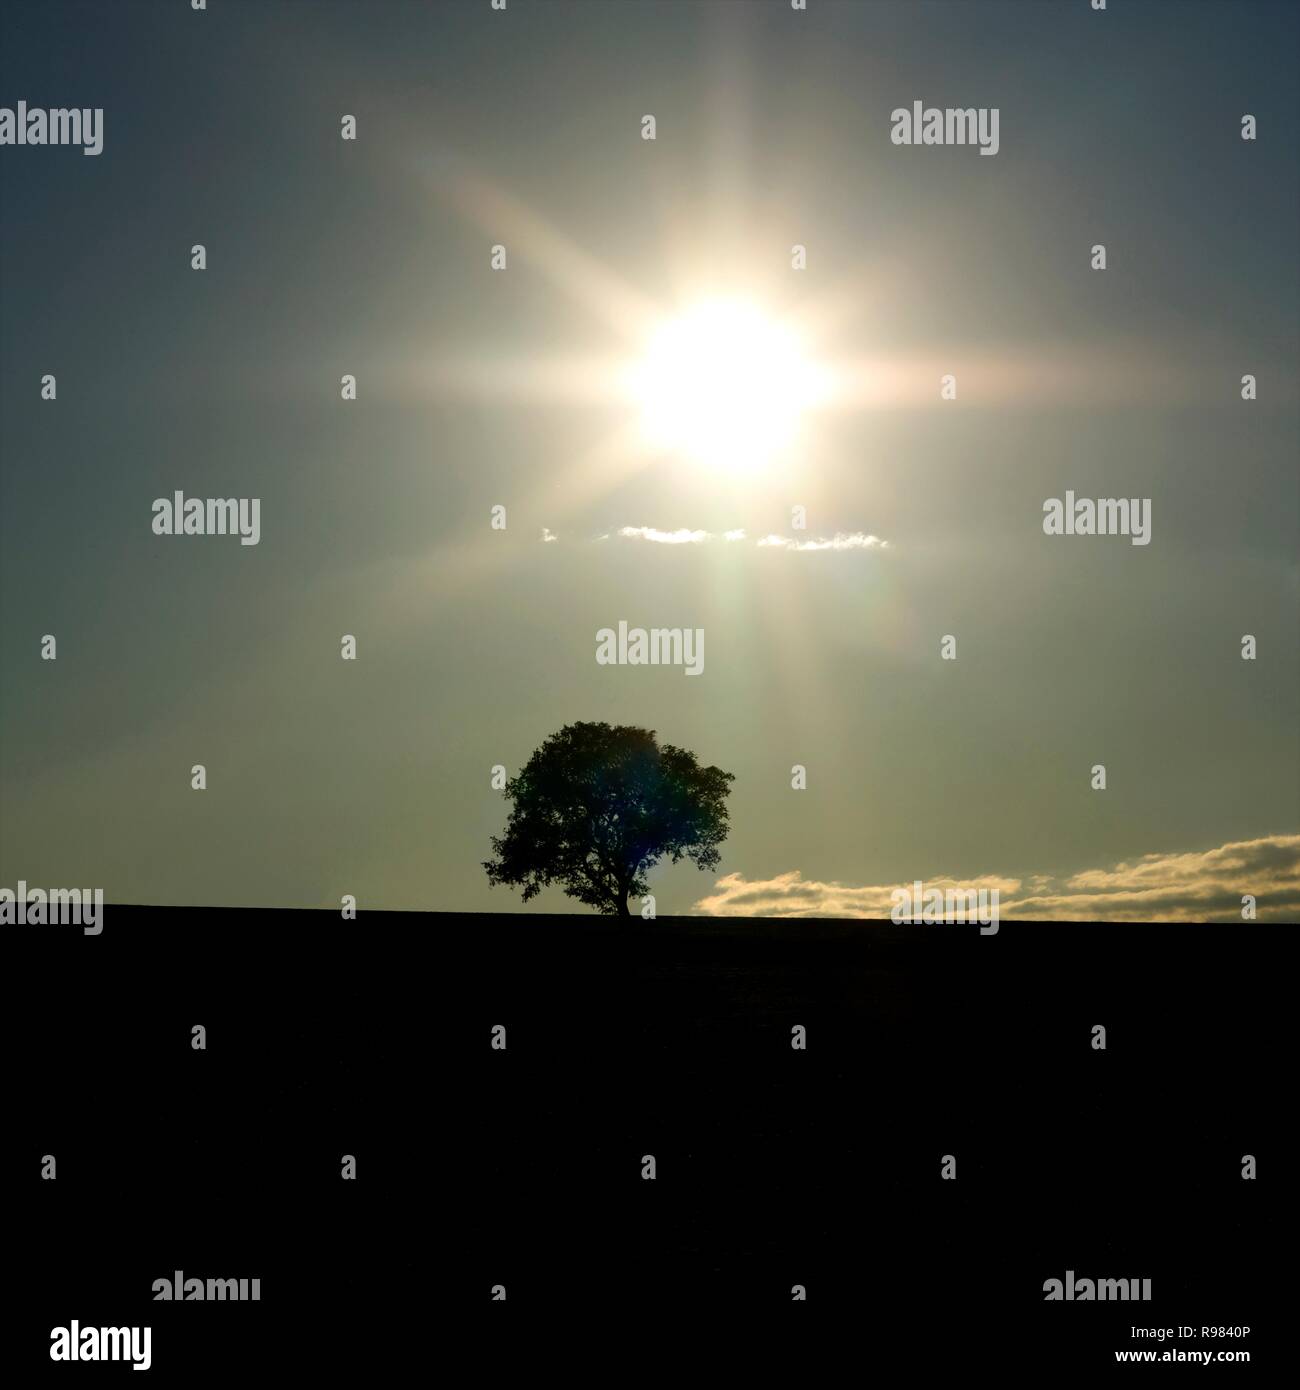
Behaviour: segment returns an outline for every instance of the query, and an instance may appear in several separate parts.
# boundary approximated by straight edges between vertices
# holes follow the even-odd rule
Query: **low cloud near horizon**
[[[1242,895],[1254,896],[1258,922],[1293,922],[1300,918],[1300,833],[1230,843],[1204,851],[1148,855],[1103,869],[1091,869],[1061,877],[1038,875],[1022,878],[992,875],[962,880],[944,876],[922,878],[925,889],[967,888],[999,890],[999,914],[1005,920],[1212,922],[1242,921]],[[766,880],[749,881],[740,873],[725,874],[689,911],[696,916],[890,918],[893,890],[906,884],[859,886],[804,880],[799,870],[793,870]]]

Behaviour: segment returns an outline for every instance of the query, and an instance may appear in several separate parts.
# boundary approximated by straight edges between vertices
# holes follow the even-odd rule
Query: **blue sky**
[[[104,108],[104,150],[0,149],[0,883],[100,884],[110,902],[245,904],[502,911],[520,907],[479,866],[508,809],[488,781],[574,719],[639,724],[737,775],[720,887],[685,865],[653,876],[660,910],[786,910],[793,881],[817,910],[875,914],[875,889],[919,879],[1010,882],[1047,917],[1091,884],[1095,915],[1237,915],[1242,892],[1279,917],[1300,908],[1297,415],[1297,10],[1285,4],[851,3],[528,3],[217,4],[205,13],[153,5],[7,5],[0,21],[0,103]],[[641,328],[720,293],[760,305],[846,386],[780,457],[739,472],[627,444],[633,413],[609,382],[642,351]],[[595,632],[619,622],[706,630],[706,671],[597,666]],[[912,103],[1000,109],[999,152],[891,145],[890,111]],[[261,498],[261,543],[151,533],[152,500],[174,494]],[[1043,501],[1065,495],[1151,499],[1152,543],[1043,534]],[[757,542],[839,537],[887,541],[803,549]],[[341,634],[357,636],[359,660],[339,660]]]

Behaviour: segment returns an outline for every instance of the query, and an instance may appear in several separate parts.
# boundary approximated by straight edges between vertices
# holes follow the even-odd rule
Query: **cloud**
[[[853,533],[837,533],[830,539],[800,540],[773,534],[757,540],[757,546],[799,551],[843,550],[887,548],[889,543],[871,534],[857,532]],[[673,531],[665,531],[645,526],[624,526],[613,534],[621,538],[664,544],[700,544],[719,540],[730,543],[747,540],[747,534],[744,528],[729,529],[721,534],[683,528]],[[609,539],[609,534],[597,537],[600,541]]]
[[[772,547],[796,551],[818,551],[831,550],[838,551],[858,549],[888,548],[888,543],[876,536],[859,532],[851,533],[836,533],[832,539],[801,540],[773,534],[758,540],[759,547]]]
[[[624,526],[616,533],[621,537],[631,539],[639,539],[662,544],[698,544],[710,539],[710,533],[702,530],[690,530],[682,528],[672,532],[666,532],[650,527],[640,527]]]
[[[1104,869],[1085,870],[1062,878],[1039,874],[1021,878],[990,875],[964,880],[933,876],[923,879],[926,888],[998,889],[1000,916],[1006,920],[1055,921],[1092,921],[1241,922],[1242,895],[1256,897],[1258,921],[1295,921],[1300,914],[1300,833],[1228,843],[1214,849],[1174,854],[1151,854]],[[889,919],[894,889],[908,884],[856,886],[803,879],[798,869],[764,880],[747,880],[737,872],[718,879],[711,893],[694,904],[692,913],[713,916],[831,917]]]
[[[824,917],[889,919],[892,906],[891,894],[897,885],[850,886],[839,883],[804,880],[797,869],[767,880],[749,882],[738,872],[717,879],[712,894],[698,901],[690,911],[695,914],[714,916]],[[1019,880],[987,877],[961,881],[945,877],[926,880],[926,888],[967,887],[997,889],[1002,896],[1019,887]]]

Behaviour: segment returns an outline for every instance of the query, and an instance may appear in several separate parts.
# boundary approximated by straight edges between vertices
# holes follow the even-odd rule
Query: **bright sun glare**
[[[796,335],[744,301],[718,300],[702,303],[662,327],[653,336],[633,379],[634,394],[640,405],[646,439],[653,447],[675,451],[710,469],[746,473],[756,470],[796,441],[803,412],[817,397],[817,373],[804,356]]]

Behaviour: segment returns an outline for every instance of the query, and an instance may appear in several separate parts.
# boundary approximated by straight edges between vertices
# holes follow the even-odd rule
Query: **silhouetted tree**
[[[627,897],[649,893],[643,874],[666,854],[674,864],[687,857],[703,871],[716,867],[729,826],[725,798],[734,776],[715,767],[700,767],[693,753],[668,745],[658,746],[654,731],[602,723],[574,723],[548,738],[504,789],[514,804],[503,836],[491,838],[496,858],[484,863],[491,884],[522,885],[524,902],[552,883],[558,884],[572,897],[607,914],[630,916]]]

